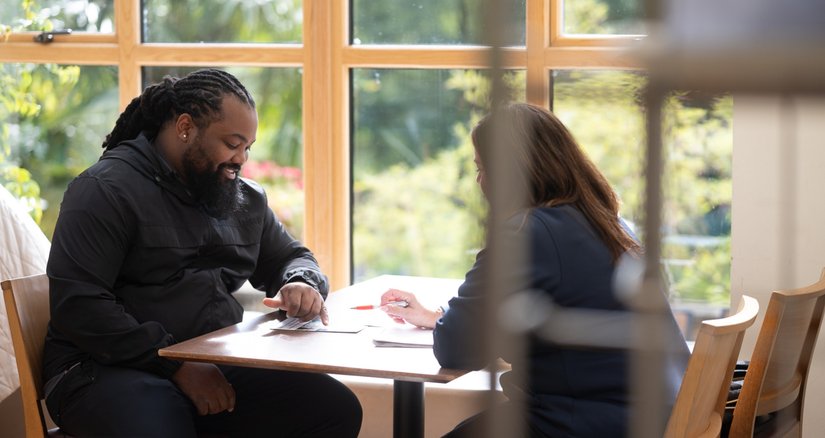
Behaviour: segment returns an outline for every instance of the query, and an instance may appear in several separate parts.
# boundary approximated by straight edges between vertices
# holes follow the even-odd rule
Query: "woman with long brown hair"
[[[621,256],[638,256],[642,250],[619,215],[619,200],[607,181],[580,148],[570,132],[552,113],[538,106],[516,102],[487,115],[472,131],[479,186],[487,198],[496,200],[493,207],[504,213],[504,225],[487,231],[497,234],[500,254],[513,254],[513,260],[501,266],[505,287],[494,295],[502,300],[524,291],[533,291],[536,307],[552,302],[553,309],[626,313],[626,305],[616,294],[613,277]],[[629,404],[628,345],[612,348],[572,345],[531,334],[527,337],[525,354],[517,357],[504,350],[496,352],[513,366],[500,380],[506,396],[524,399],[524,406],[515,413],[530,436],[620,437],[627,434]],[[494,263],[487,249],[480,251],[457,296],[437,311],[422,307],[413,293],[392,289],[383,294],[381,302],[406,301],[409,306],[381,306],[394,320],[434,329],[434,353],[440,364],[447,368],[480,369],[489,363],[481,338],[486,324],[483,299]],[[670,313],[667,338],[677,340],[678,359],[671,374],[681,376],[689,353]],[[482,436],[487,426],[482,419],[490,414],[484,413],[460,423],[448,436]],[[497,409],[515,411],[509,401]],[[669,391],[675,397],[679,382],[675,381]],[[488,171],[491,162],[497,166],[494,173]],[[515,256],[520,250],[526,255],[521,258]],[[586,333],[597,338],[601,333]]]

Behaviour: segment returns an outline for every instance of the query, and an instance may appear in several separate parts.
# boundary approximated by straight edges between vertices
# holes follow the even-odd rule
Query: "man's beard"
[[[183,160],[184,175],[187,186],[197,200],[205,206],[209,214],[218,218],[225,218],[232,214],[240,211],[244,202],[243,194],[240,188],[240,166],[224,164],[219,165],[216,170],[212,171],[215,166],[204,152],[199,139],[196,139],[194,144],[184,153]],[[226,180],[224,176],[227,168],[232,169],[237,168],[236,179]]]

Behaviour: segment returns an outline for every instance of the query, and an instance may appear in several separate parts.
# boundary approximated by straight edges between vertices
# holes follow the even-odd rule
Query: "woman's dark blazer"
[[[565,322],[562,313],[573,317],[574,322],[584,322],[575,315],[604,315],[629,322],[627,307],[616,295],[614,285],[615,264],[608,249],[581,213],[571,205],[550,208],[537,208],[512,217],[503,228],[502,251],[507,255],[504,288],[495,295],[503,299],[521,291],[532,291],[534,303],[529,310],[542,312],[551,328],[550,340],[533,335],[528,336],[527,359],[515,357],[504,348],[497,354],[512,365],[512,370],[501,378],[501,383],[506,396],[526,395],[530,409],[530,427],[549,436],[624,436],[627,429],[630,400],[629,381],[629,354],[625,344],[610,347],[586,345],[589,341],[580,339],[573,346],[563,340],[587,335],[599,345],[606,339],[630,339],[628,324],[597,324],[588,330]],[[480,334],[489,323],[484,314],[482,297],[492,262],[486,249],[480,252],[473,267],[434,330],[434,353],[442,366],[453,368],[479,369],[487,365]],[[666,336],[674,341],[674,355],[665,370],[669,378],[667,399],[663,400],[668,413],[677,392],[689,355],[685,342],[668,308]],[[519,241],[530,250],[524,257],[519,257],[516,247]],[[527,318],[527,315],[509,315],[505,318]]]

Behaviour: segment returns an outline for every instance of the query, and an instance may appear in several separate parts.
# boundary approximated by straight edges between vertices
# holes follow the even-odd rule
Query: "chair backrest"
[[[756,416],[777,412],[772,429],[782,435],[800,435],[803,401],[810,363],[822,320],[825,306],[825,268],[819,281],[807,287],[773,292],[770,299],[733,415],[730,437],[749,437],[753,435]]]
[[[43,397],[42,360],[45,337],[50,316],[49,299],[49,280],[45,274],[31,276],[2,281],[2,288],[19,375],[26,433],[28,437],[43,437],[48,433],[40,401]]]
[[[695,344],[667,426],[665,437],[669,438],[706,437],[718,437],[721,430],[724,408],[734,367],[737,360],[745,330],[754,323],[759,307],[758,301],[749,296],[743,296],[737,313],[725,318],[703,321],[699,329]]]

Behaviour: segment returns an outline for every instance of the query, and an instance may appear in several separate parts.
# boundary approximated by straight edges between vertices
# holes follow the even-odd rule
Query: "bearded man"
[[[267,204],[264,191],[258,184],[239,176],[255,138],[258,123],[254,100],[237,78],[221,70],[206,69],[151,85],[123,111],[105,142],[102,158],[70,183],[62,203],[48,262],[51,314],[44,354],[44,375],[47,408],[60,429],[74,436],[194,437],[198,435],[354,437],[359,433],[362,412],[359,402],[351,391],[330,376],[177,361],[157,356],[158,349],[241,321],[243,310],[232,294],[247,281],[267,295],[263,303],[286,311],[288,316],[329,321],[324,302],[329,285],[311,252],[287,232]]]

